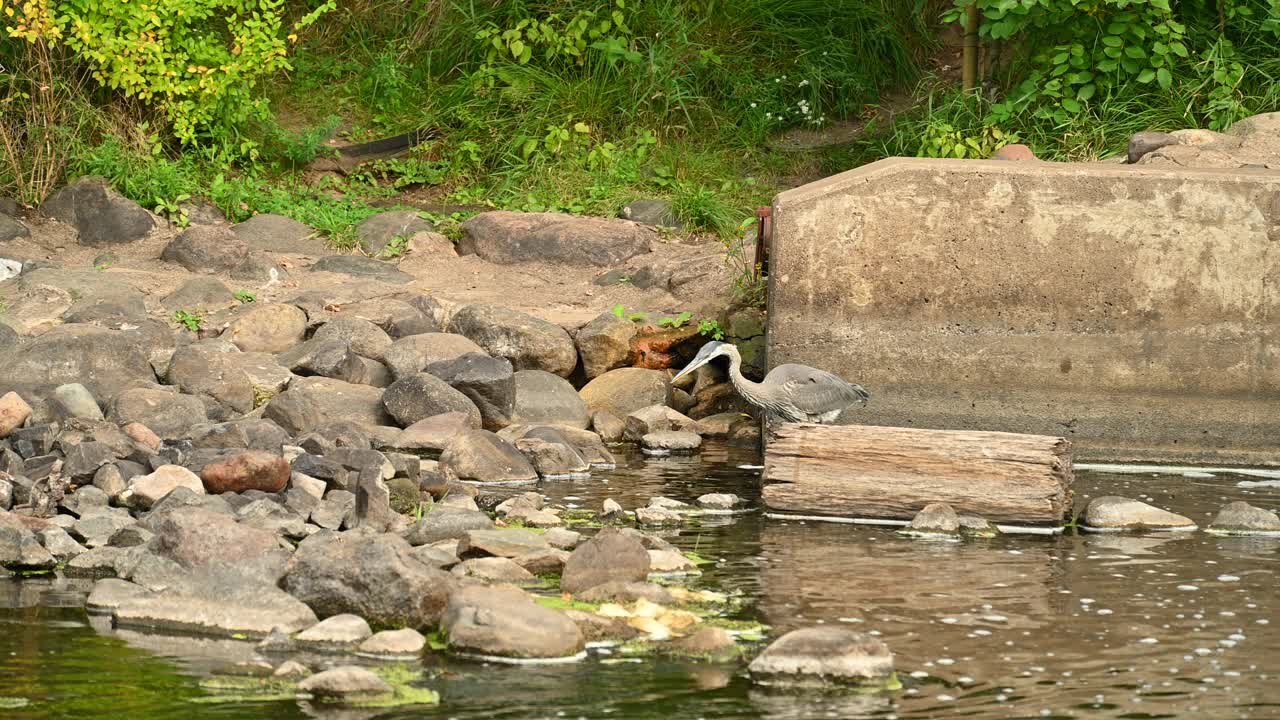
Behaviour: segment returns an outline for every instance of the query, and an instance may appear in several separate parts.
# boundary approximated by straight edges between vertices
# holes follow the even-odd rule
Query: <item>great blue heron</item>
[[[744,377],[741,372],[741,357],[736,347],[729,343],[710,341],[703,346],[692,361],[672,379],[677,379],[718,357],[729,357],[729,377],[737,392],[752,405],[762,408],[771,419],[790,422],[831,423],[849,406],[866,403],[871,395],[860,385],[850,383],[831,373],[804,365],[784,364],[773,368],[759,384]]]

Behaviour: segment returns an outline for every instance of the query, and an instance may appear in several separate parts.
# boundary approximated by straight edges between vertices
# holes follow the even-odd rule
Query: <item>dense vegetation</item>
[[[284,212],[327,231],[338,245],[349,241],[352,225],[410,188],[417,200],[610,215],[633,196],[667,196],[690,228],[730,235],[788,179],[832,172],[887,155],[984,156],[1009,141],[1025,142],[1044,158],[1092,159],[1117,153],[1134,130],[1229,126],[1236,118],[1277,108],[1276,72],[1280,72],[1280,3],[1275,0],[980,0],[986,83],[980,96],[965,95],[935,71],[940,29],[958,21],[968,0],[459,0],[0,0],[7,31],[0,48],[6,86],[0,123],[0,192],[34,205],[67,174],[105,174],[126,194],[181,221],[182,200],[208,197],[235,220],[260,211]],[[367,140],[416,129],[427,138],[409,156],[375,163],[343,178],[314,178],[302,171],[335,132],[351,142]],[[870,126],[855,141],[821,151],[780,153],[770,145],[780,131],[857,120],[892,90],[914,90],[915,108]]]

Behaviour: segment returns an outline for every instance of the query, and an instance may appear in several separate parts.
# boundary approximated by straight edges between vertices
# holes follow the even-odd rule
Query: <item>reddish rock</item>
[[[10,392],[0,397],[0,438],[4,438],[20,427],[32,413],[32,408],[16,392]]]
[[[703,340],[696,327],[688,326],[679,329],[659,330],[647,326],[630,341],[632,366],[640,368],[660,370],[681,366],[695,355]]]
[[[992,159],[1010,161],[1039,161],[1032,150],[1024,144],[1011,144],[1001,147],[992,157]]]
[[[151,429],[141,423],[133,422],[123,426],[122,430],[130,439],[139,444],[154,451],[158,451],[161,446],[162,441]]]
[[[222,461],[206,465],[201,474],[207,493],[218,494],[229,491],[238,493],[253,489],[274,493],[283,490],[290,478],[291,470],[289,463],[282,457],[266,451],[252,450],[236,454]]]

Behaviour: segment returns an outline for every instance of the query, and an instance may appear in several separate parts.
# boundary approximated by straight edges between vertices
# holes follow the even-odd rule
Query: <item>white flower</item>
[[[775,83],[779,83],[781,82],[781,78],[775,78]]]
[[[755,108],[757,107],[757,103],[753,102],[749,104],[751,108]]]
[[[806,79],[807,80],[803,80],[799,83],[799,87],[803,87],[807,86],[811,83]]]

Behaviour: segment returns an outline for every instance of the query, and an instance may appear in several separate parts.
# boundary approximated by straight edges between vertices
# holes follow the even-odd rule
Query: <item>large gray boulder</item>
[[[1246,536],[1251,535],[1280,535],[1280,517],[1276,512],[1254,506],[1242,501],[1230,502],[1223,507],[1209,526],[1208,531],[1213,534]]]
[[[147,526],[155,534],[151,541],[151,550],[158,555],[172,560],[186,567],[218,563],[232,564],[264,556],[279,551],[280,546],[275,533],[236,522],[235,517],[196,506],[185,506],[163,513],[150,519]]]
[[[436,376],[426,373],[418,373],[400,378],[385,389],[382,400],[387,412],[402,426],[407,427],[427,418],[451,412],[466,413],[475,427],[481,425],[482,415],[472,400]]]
[[[510,422],[530,425],[543,424],[563,425],[585,429],[590,425],[590,417],[586,402],[567,380],[557,375],[539,370],[522,370],[514,375],[515,393],[515,403]]]
[[[536,480],[538,475],[526,458],[514,447],[493,433],[482,430],[472,430],[457,435],[440,456],[440,464],[455,473],[458,479],[475,482],[511,482]]]
[[[121,425],[141,423],[162,438],[180,437],[194,424],[207,421],[205,406],[196,396],[179,394],[171,389],[153,388],[135,388],[121,392],[115,397],[109,418]]]
[[[256,399],[263,397],[271,397],[284,390],[292,378],[290,371],[279,364],[274,356],[268,353],[242,352],[228,341],[219,338],[202,341],[178,348],[171,359],[166,377],[168,382],[190,395],[205,395],[240,413],[246,413],[254,409]]]
[[[452,331],[466,336],[482,347],[490,355],[508,359],[516,370],[539,369],[565,377],[570,376],[577,364],[577,352],[572,340],[562,327],[520,312],[497,306],[476,304],[464,307],[455,314],[449,324]]]
[[[579,593],[602,584],[612,582],[626,583],[646,581],[650,568],[650,557],[642,542],[613,528],[605,528],[589,541],[578,546],[571,554],[565,565],[561,580],[561,587],[565,592]]]
[[[59,190],[46,200],[41,207],[42,213],[77,229],[79,244],[94,247],[101,247],[132,242],[145,237],[154,227],[155,223],[150,213],[136,203],[124,197],[112,189],[105,178],[90,176],[83,177]]]
[[[109,403],[123,390],[130,387],[155,385],[155,375],[146,348],[140,347],[137,338],[125,332],[110,330],[89,325],[67,325],[59,327],[21,344],[0,347],[0,395],[12,390],[50,392],[56,387],[69,383],[81,383],[101,402]]]
[[[339,339],[345,341],[355,353],[366,358],[382,361],[387,350],[392,345],[392,340],[383,329],[371,322],[357,317],[341,315],[318,327],[313,335],[313,340]]]
[[[184,310],[190,312],[206,313],[234,307],[238,302],[229,288],[215,277],[198,276],[188,280],[171,293],[163,298],[161,303],[164,308],[170,311]]]
[[[476,586],[460,588],[451,598],[441,623],[448,636],[451,648],[457,651],[491,657],[526,658],[557,658],[574,656],[583,650],[585,640],[578,626],[564,614],[540,605],[526,592],[510,586]]]
[[[267,419],[249,417],[226,422],[194,425],[185,433],[184,438],[190,440],[194,449],[259,450],[280,452],[283,445],[290,443],[289,434],[277,424]]]
[[[161,260],[175,263],[192,272],[206,274],[230,273],[249,258],[250,249],[229,227],[221,225],[191,225],[166,245],[161,254]]]
[[[511,364],[507,359],[496,358],[480,353],[469,353],[455,359],[433,363],[427,366],[425,372],[438,378],[460,392],[472,401],[478,409],[485,429],[496,430],[505,427],[511,423],[517,395],[517,381]]]
[[[393,342],[384,353],[384,360],[395,379],[421,372],[429,365],[455,359],[469,353],[485,353],[484,349],[471,340],[459,334],[437,332],[431,332],[407,336]]]
[[[231,342],[244,352],[255,352],[278,353],[286,351],[303,340],[307,326],[307,317],[305,312],[296,306],[283,304],[252,303],[236,314],[221,335],[223,339]]]
[[[382,405],[383,391],[377,388],[320,377],[305,377],[295,379],[287,390],[273,398],[266,406],[263,417],[273,421],[295,436],[335,421],[346,421],[365,426],[385,426],[395,424]]]
[[[587,383],[579,392],[590,412],[607,411],[622,419],[638,410],[654,405],[670,405],[671,389],[667,374],[661,371],[636,368],[619,368],[605,373]]]
[[[494,528],[493,522],[486,513],[475,510],[437,506],[425,513],[419,521],[401,534],[413,546],[427,545],[444,540],[461,539],[473,530],[485,530]]]
[[[314,229],[309,226],[284,216],[272,214],[258,214],[230,228],[240,240],[255,250],[289,254],[312,255],[321,254],[327,250],[324,241],[318,237]]]
[[[391,443],[391,447],[424,455],[436,455],[445,450],[458,434],[477,428],[478,424],[472,415],[464,412],[450,412],[421,420],[405,428]]]
[[[636,324],[607,311],[591,321],[578,330],[575,336],[575,343],[582,360],[583,369],[588,379],[593,379],[608,371],[626,366],[631,354],[631,341],[637,333]]]
[[[463,234],[458,249],[461,254],[476,254],[488,261],[499,264],[514,264],[524,262],[538,262],[568,265],[605,267],[618,265],[637,255],[649,252],[657,234],[653,229],[633,222],[618,219],[574,216],[550,213],[527,213],[496,211],[479,214],[462,224]]]
[[[417,628],[435,625],[440,619],[453,586],[453,580],[446,574],[414,559],[409,543],[395,535],[383,535],[318,533],[301,542],[287,566],[281,585],[288,592],[308,605],[322,618],[349,612],[361,616],[374,625]]]

